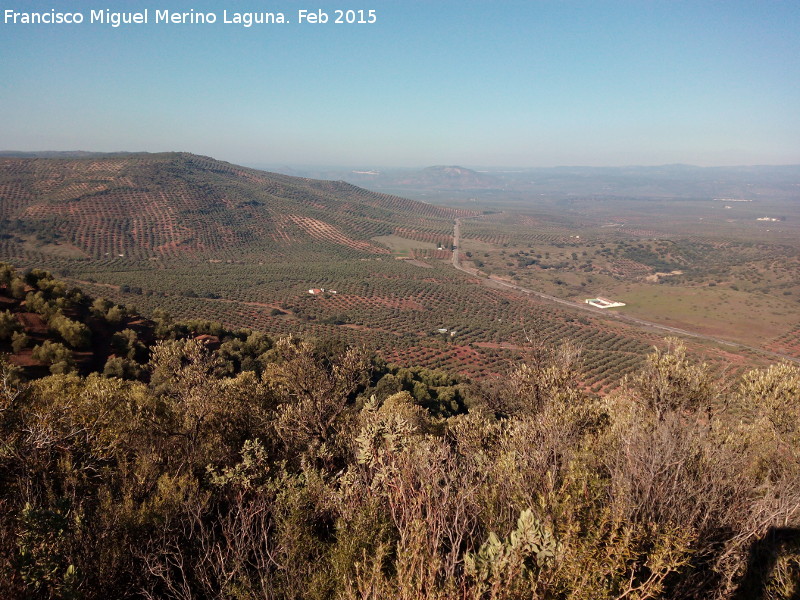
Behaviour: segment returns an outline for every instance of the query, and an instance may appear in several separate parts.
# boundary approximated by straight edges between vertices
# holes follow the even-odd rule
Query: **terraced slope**
[[[370,238],[396,233],[401,236],[439,235],[446,242],[453,217],[470,213],[387,195],[370,192],[347,183],[305,179],[244,168],[210,158],[183,153],[152,154],[95,155],[79,158],[0,158],[0,228],[6,247],[4,254],[13,256],[16,250],[33,247],[45,253],[97,258],[122,256],[137,258],[216,254],[223,258],[267,250],[284,254],[312,244],[322,252],[347,256],[388,254],[390,250]]]

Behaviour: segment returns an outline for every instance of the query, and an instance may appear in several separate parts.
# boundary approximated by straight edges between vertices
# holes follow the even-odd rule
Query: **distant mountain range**
[[[518,168],[467,168],[455,165],[420,168],[378,168],[369,166],[344,168],[251,165],[252,169],[237,167],[241,170],[271,170],[274,176],[285,175],[298,178],[345,182],[381,193],[446,203],[450,199],[476,198],[489,201],[499,193],[567,196],[688,198],[705,199],[721,198],[760,199],[800,199],[800,165],[764,165],[721,167],[700,167],[684,164],[654,166],[591,167],[577,166]],[[0,158],[80,159],[128,159],[135,162],[147,157],[190,156],[182,153],[153,154],[129,152],[100,153],[83,151],[48,151],[30,152],[0,151]]]
[[[291,174],[330,179],[341,179],[376,191],[396,193],[412,197],[447,201],[448,197],[490,199],[498,193],[568,196],[688,198],[704,199],[723,198],[737,198],[755,200],[766,197],[773,199],[800,198],[800,165],[721,167],[701,167],[677,164],[657,166],[603,167],[565,167],[509,169],[493,168],[475,170],[457,166],[438,166],[419,169],[387,169],[365,168],[341,169],[291,169]]]
[[[458,166],[432,166],[425,169],[402,172],[359,171],[355,170],[343,175],[343,180],[367,184],[371,183],[396,188],[406,187],[416,189],[464,190],[497,188],[502,186],[502,181],[494,176]]]

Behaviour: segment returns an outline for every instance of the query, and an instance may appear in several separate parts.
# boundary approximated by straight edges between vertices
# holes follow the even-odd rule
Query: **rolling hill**
[[[396,233],[399,227],[413,238],[415,233],[437,231],[446,234],[454,217],[470,213],[367,191],[344,182],[310,180],[249,169],[205,157],[182,153],[158,154],[122,154],[61,158],[0,158],[0,231],[3,235],[6,255],[34,247],[46,254],[96,258],[129,256],[139,258],[222,253],[244,254],[270,252],[284,254],[310,242],[321,252],[348,256],[389,254],[389,250],[371,238]]]
[[[289,334],[368,345],[390,363],[436,368],[481,378],[505,373],[533,331],[537,339],[555,345],[569,339],[582,346],[586,362],[582,384],[598,392],[616,384],[622,375],[635,371],[649,347],[662,342],[663,334],[605,317],[587,315],[503,288],[482,277],[464,274],[451,267],[453,219],[477,214],[369,191],[341,181],[324,181],[265,172],[187,153],[101,155],[89,153],[75,156],[0,157],[0,258],[20,269],[44,268],[96,297],[138,308],[148,318],[161,308],[178,319],[194,318],[219,322],[230,328],[253,328],[277,337]],[[689,350],[718,366],[731,363],[732,353],[690,341]],[[503,241],[479,228],[471,236],[486,247]],[[549,236],[537,220],[529,224],[534,234]]]

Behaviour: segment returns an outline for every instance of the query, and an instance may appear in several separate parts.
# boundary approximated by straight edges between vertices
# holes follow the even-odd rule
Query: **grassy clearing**
[[[26,236],[18,236],[23,239],[22,248],[27,251],[40,252],[61,258],[75,258],[80,259],[85,258],[89,258],[89,255],[77,247],[71,244],[58,242],[46,243],[36,240],[34,236],[30,235]]]
[[[373,237],[372,240],[386,246],[395,254],[399,256],[408,256],[414,249],[428,249],[435,250],[438,246],[433,243],[408,239],[394,234],[390,235],[386,235]]]
[[[792,312],[786,302],[761,294],[751,294],[718,287],[686,288],[633,284],[621,288],[619,294],[626,305],[625,312],[645,319],[758,345],[782,334],[797,321],[797,312]]]

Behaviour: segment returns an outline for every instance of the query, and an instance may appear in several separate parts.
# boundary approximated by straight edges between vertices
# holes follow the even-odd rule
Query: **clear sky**
[[[426,1],[170,0],[123,2],[112,0],[2,0],[0,11],[0,150],[189,151],[243,164],[374,166],[426,166],[436,164],[475,166],[648,165],[671,163],[719,165],[800,163],[800,4],[797,0],[737,2],[625,1]],[[83,24],[28,25],[4,23],[6,11],[79,11],[86,17]],[[150,24],[112,26],[88,22],[91,9],[134,11],[149,8]],[[219,19],[215,25],[153,24],[155,10],[186,11],[213,11]],[[222,23],[223,12],[284,12],[290,23],[247,27]],[[334,24],[335,8],[376,10],[375,24]],[[330,16],[327,24],[297,24],[298,9],[323,10]]]

